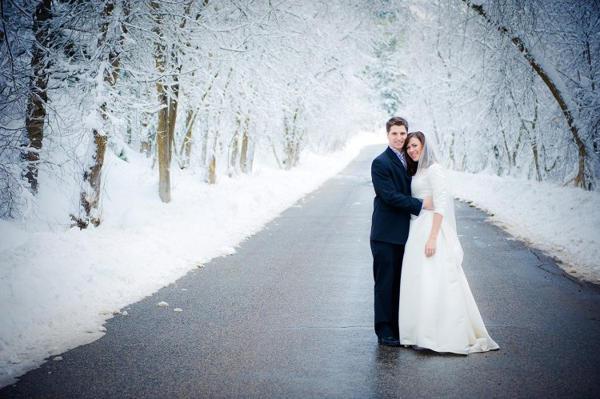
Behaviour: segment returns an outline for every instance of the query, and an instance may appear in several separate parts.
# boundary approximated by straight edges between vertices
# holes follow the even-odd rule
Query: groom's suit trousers
[[[374,292],[374,299],[375,331],[378,337],[399,337],[399,330],[398,325],[400,281],[404,251],[405,245],[372,240],[370,241],[373,258],[373,270],[375,283]]]

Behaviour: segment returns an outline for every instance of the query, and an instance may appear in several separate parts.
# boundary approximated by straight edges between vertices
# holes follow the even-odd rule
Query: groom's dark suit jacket
[[[422,207],[422,201],[411,196],[410,179],[404,165],[389,146],[383,153],[373,160],[371,168],[372,180],[376,195],[374,201],[370,239],[374,241],[380,241],[395,244],[405,244],[408,237],[410,214],[418,215]]]

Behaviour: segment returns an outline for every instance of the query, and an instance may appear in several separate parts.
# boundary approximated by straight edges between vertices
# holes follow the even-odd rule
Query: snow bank
[[[562,187],[550,184],[491,175],[450,172],[456,197],[473,202],[475,206],[491,214],[491,220],[498,224],[511,234],[557,259],[561,267],[567,272],[579,278],[600,284],[600,193],[586,191],[572,187]]]
[[[13,382],[16,377],[37,366],[47,358],[100,338],[104,332],[104,322],[125,306],[137,301],[176,280],[190,270],[216,257],[232,253],[243,239],[253,234],[300,198],[340,171],[365,145],[385,142],[385,135],[364,133],[354,138],[343,151],[332,155],[304,154],[301,165],[289,172],[258,166],[253,175],[221,179],[217,185],[208,186],[192,173],[173,170],[172,203],[164,204],[158,200],[156,174],[147,167],[147,160],[130,153],[128,164],[110,154],[105,163],[104,222],[99,228],[82,231],[66,228],[67,205],[61,196],[59,184],[45,192],[40,191],[37,213],[22,221],[0,222],[0,387]],[[450,172],[456,197],[470,201],[492,215],[491,220],[503,226],[508,232],[559,259],[567,272],[590,281],[600,282],[600,193],[491,175]]]
[[[49,198],[38,206],[38,214],[24,221],[14,222],[0,221],[0,315],[0,387],[13,382],[14,378],[41,364],[46,358],[100,338],[104,332],[103,323],[126,305],[137,301],[174,281],[196,266],[216,257],[232,253],[242,240],[258,231],[268,222],[303,196],[343,169],[364,145],[386,140],[381,134],[364,133],[357,136],[339,153],[326,155],[304,154],[300,166],[290,171],[258,168],[253,175],[233,178],[222,177],[216,186],[202,184],[199,177],[189,172],[181,173],[173,167],[172,186],[172,203],[164,204],[159,201],[156,172],[149,170],[146,159],[131,153],[128,164],[109,153],[105,162],[104,223],[98,228],[81,231],[56,224],[60,217],[65,224],[67,217],[67,206],[60,202],[60,188],[45,194]]]

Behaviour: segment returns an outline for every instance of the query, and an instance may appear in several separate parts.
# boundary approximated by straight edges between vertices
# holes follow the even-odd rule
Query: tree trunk
[[[183,140],[180,152],[181,155],[180,168],[183,169],[188,167],[190,162],[192,143],[193,123],[194,125],[195,115],[194,111],[190,108],[187,112],[186,119],[186,133]]]
[[[296,108],[292,116],[291,121],[289,121],[287,117],[284,117],[284,129],[285,151],[286,159],[285,157],[284,164],[286,169],[290,169],[296,166],[299,161],[300,150],[302,138],[302,135],[298,128],[298,121],[300,109]]]
[[[159,103],[161,107],[158,113],[158,123],[156,135],[156,144],[159,167],[159,196],[162,202],[166,203],[170,202],[170,153],[169,149],[170,145],[169,126],[169,103],[166,88],[162,80],[160,78],[156,83],[157,92]],[[164,73],[166,64],[165,48],[160,28],[162,21],[158,2],[152,1],[151,6],[154,16],[155,25],[153,30],[158,36],[155,46],[155,63],[157,71],[161,77]]]
[[[206,130],[202,136],[201,154],[200,161],[202,167],[206,167],[207,165],[208,153],[208,145],[210,129],[206,129]]]
[[[191,150],[193,142],[193,129],[196,119],[196,118],[201,106],[204,102],[211,90],[215,81],[219,74],[218,70],[213,77],[209,85],[201,99],[201,103],[194,110],[190,108],[187,112],[186,119],[186,133],[181,146],[180,152],[182,159],[180,164],[180,168],[183,169],[189,166],[191,155]],[[202,165],[205,165],[205,160],[206,146],[203,146],[204,155],[202,157]],[[193,72],[191,76],[195,76]]]
[[[229,154],[229,169],[228,174],[230,177],[238,173],[239,168],[238,164],[239,158],[239,149],[240,143],[239,136],[239,132],[236,132],[233,137],[230,143]]]
[[[538,101],[536,96],[534,103],[534,117],[532,122],[531,120],[531,129],[530,140],[535,169],[537,181],[542,181],[542,177],[540,167],[538,145],[538,141],[535,135],[535,131],[537,123],[538,115]]]
[[[90,223],[95,226],[99,225],[101,221],[100,208],[100,203],[102,176],[102,169],[108,138],[107,134],[104,130],[108,123],[108,103],[104,100],[98,109],[102,122],[102,127],[92,130],[93,137],[94,153],[89,166],[84,172],[83,177],[83,186],[80,196],[80,206],[83,214],[78,217],[70,216],[79,228],[86,228]],[[120,62],[119,55],[115,50],[113,45],[108,55],[108,64],[102,67],[100,72],[103,76],[102,87],[97,88],[101,93],[106,88],[115,86],[119,73]],[[115,1],[108,1],[105,5],[102,14],[103,22],[100,28],[100,35],[98,39],[98,47],[102,46],[106,40],[109,25],[115,6]],[[121,34],[118,40],[119,46],[124,40],[124,33],[126,30],[125,24],[121,24]],[[128,14],[128,2],[124,6],[125,13]]]
[[[168,110],[167,97],[165,89],[161,83],[157,83],[157,89],[159,100],[163,107],[158,114],[158,123],[156,135],[156,144],[159,169],[159,196],[162,202],[166,203],[170,202],[170,163],[169,144],[168,121]]]
[[[236,128],[232,138],[229,145],[228,158],[228,174],[230,177],[236,174],[238,174],[239,170],[240,150],[239,152],[240,144],[240,132],[242,125],[241,114],[238,112],[236,119]]]
[[[38,163],[44,135],[44,126],[46,114],[47,90],[49,75],[46,66],[46,52],[49,42],[49,21],[52,17],[51,12],[52,0],[41,0],[37,6],[33,18],[33,30],[35,39],[32,50],[31,68],[33,73],[30,82],[30,92],[27,107],[26,121],[25,122],[28,141],[23,157],[26,162],[26,167],[24,174],[28,181],[31,191],[35,194],[38,190]]]
[[[178,159],[177,149],[175,145],[175,128],[180,94],[179,79],[183,65],[181,61],[186,52],[179,51],[175,45],[172,45],[171,50],[171,58],[176,68],[176,72],[173,76],[173,82],[170,87],[171,89],[171,94],[168,101],[168,141],[169,145],[168,156],[169,156],[168,163],[171,164],[173,152],[174,152]],[[179,25],[179,29],[182,30],[186,27],[187,20],[190,16],[190,11],[194,2],[193,0],[189,0],[184,8],[184,16]],[[186,47],[191,47],[190,42],[186,43]],[[189,132],[189,128],[186,132],[186,137]]]
[[[216,159],[214,154],[212,154],[208,167],[207,183],[211,184],[216,184]]]
[[[149,128],[148,130],[150,114],[149,116],[146,112],[142,112],[140,116],[140,125],[142,132],[142,137],[140,143],[140,153],[143,153],[149,159],[152,154],[152,148],[151,139],[149,136]]]
[[[152,152],[151,145],[149,141],[142,141],[140,145],[140,152],[144,154],[147,157],[145,158],[150,158]]]
[[[455,158],[454,150],[455,144],[455,132],[451,132],[451,140],[448,149],[449,158],[452,170],[453,169],[455,169],[457,164]]]
[[[171,85],[171,96],[168,100],[168,106],[167,110],[168,116],[167,120],[168,132],[168,161],[169,165],[171,164],[173,152],[175,149],[175,126],[176,122],[178,105],[179,89],[178,78],[176,74],[173,78],[175,83]]]
[[[216,184],[216,160],[217,146],[219,142],[219,132],[218,128],[220,125],[220,121],[222,116],[223,110],[223,106],[227,92],[229,86],[231,82],[233,73],[233,68],[230,68],[224,85],[222,98],[219,109],[216,116],[215,120],[215,124],[217,127],[214,131],[213,144],[211,150],[210,156],[208,156],[209,160],[207,179],[208,184]],[[208,139],[208,133],[207,135],[207,141]]]
[[[242,137],[241,147],[240,162],[240,169],[242,173],[247,174],[251,173],[251,165],[249,157],[249,119],[248,115],[245,119]]]
[[[534,100],[534,115],[532,121],[528,121],[519,111],[518,104],[514,96],[512,89],[509,89],[509,94],[516,112],[518,117],[521,122],[519,137],[520,138],[523,132],[527,133],[528,138],[532,151],[533,160],[537,181],[542,181],[541,171],[539,165],[539,155],[537,143],[537,139],[535,135],[535,129],[537,124],[538,114],[538,101],[536,96]],[[513,161],[516,165],[516,150]],[[531,129],[527,128],[527,124],[531,124]],[[532,94],[535,95],[531,85]],[[532,86],[533,82],[531,82]],[[518,143],[520,143],[519,139]]]
[[[499,114],[495,106],[494,109],[494,113],[495,113],[503,140],[504,148],[508,162],[508,172],[509,176],[512,170],[513,164],[513,163],[511,155],[511,152],[509,148],[506,136],[506,131],[502,123],[502,121]]]
[[[101,187],[101,174],[107,142],[107,136],[96,130],[93,131],[95,150],[93,157],[94,163],[88,170],[84,172],[84,185],[87,181],[91,187],[95,189],[90,192],[89,190],[82,190],[80,194],[80,204],[85,213],[86,217],[82,218],[71,215],[71,219],[75,222],[75,225],[81,229],[87,228],[90,223],[95,226],[99,225],[101,221],[100,215],[96,212],[98,208],[100,196],[98,195]]]
[[[466,5],[482,17],[489,24],[493,26],[503,35],[509,38],[526,60],[531,67],[542,80],[553,96],[564,116],[574,141],[578,149],[578,172],[575,178],[573,179],[576,186],[588,189],[585,174],[587,153],[585,145],[580,136],[579,130],[573,117],[574,110],[570,109],[564,96],[565,95],[535,58],[520,37],[515,35],[510,29],[492,20],[481,5],[474,4],[469,0],[462,0]]]

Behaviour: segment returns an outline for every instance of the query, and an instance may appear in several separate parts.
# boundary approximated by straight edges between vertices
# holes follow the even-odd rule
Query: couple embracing
[[[375,195],[370,240],[373,257],[375,328],[379,344],[387,346],[410,346],[429,349],[438,352],[464,354],[494,350],[500,348],[488,334],[462,269],[463,251],[457,236],[452,195],[448,191],[445,173],[437,159],[432,145],[421,132],[408,132],[408,121],[399,117],[393,117],[386,124],[389,147],[372,162],[371,172]]]

